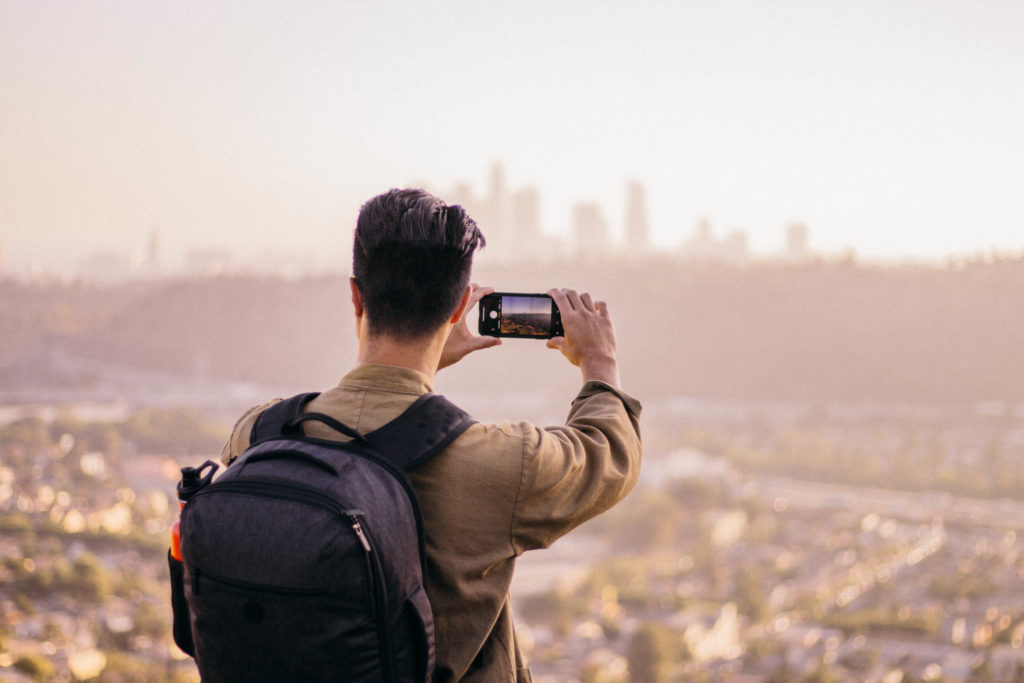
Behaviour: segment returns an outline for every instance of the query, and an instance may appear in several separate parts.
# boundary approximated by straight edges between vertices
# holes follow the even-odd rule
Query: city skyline
[[[780,229],[779,248],[765,253],[750,252],[748,233],[737,227],[718,236],[710,218],[700,217],[691,232],[672,245],[657,245],[652,241],[645,186],[633,179],[624,183],[625,209],[621,221],[609,220],[601,203],[585,201],[574,203],[569,227],[553,231],[545,221],[540,208],[543,191],[532,185],[511,187],[503,164],[494,162],[479,194],[469,181],[461,181],[446,192],[423,185],[452,204],[462,204],[483,228],[489,244],[484,258],[497,263],[552,263],[564,258],[596,262],[624,259],[634,261],[657,256],[684,261],[701,261],[743,264],[753,260],[778,260],[799,261],[828,255],[811,249],[808,226],[795,221]],[[241,273],[299,276],[346,271],[351,243],[335,252],[304,254],[299,250],[276,250],[267,243],[255,259],[230,249],[177,244],[166,250],[167,235],[154,228],[140,245],[129,244],[86,252],[63,273],[43,268],[22,273],[5,269],[0,240],[0,274],[32,278],[81,279],[88,282],[112,283],[126,280]],[[798,244],[794,245],[794,228],[799,232]]]
[[[623,182],[624,214],[621,220],[612,220],[601,203],[583,201],[572,204],[568,226],[552,229],[541,211],[543,192],[537,185],[510,186],[504,166],[495,162],[482,183],[482,195],[470,181],[460,181],[448,190],[438,190],[427,183],[419,183],[449,203],[463,205],[483,228],[488,245],[481,258],[494,263],[554,263],[567,258],[593,262],[623,260],[635,262],[654,257],[685,262],[700,261],[740,265],[767,261],[802,262],[814,259],[856,259],[866,263],[921,264],[941,265],[966,259],[1024,255],[1024,241],[1018,250],[998,250],[949,255],[943,259],[901,257],[889,259],[859,257],[853,246],[832,253],[815,247],[812,228],[798,219],[777,225],[777,244],[765,251],[753,251],[749,232],[739,226],[716,224],[714,217],[699,216],[674,244],[659,245],[652,242],[646,188],[638,179]],[[136,238],[142,242],[83,252],[72,264],[56,270],[39,263],[19,270],[4,262],[3,243],[0,239],[0,276],[12,276],[16,279],[82,281],[102,284],[138,280],[237,273],[300,276],[345,272],[349,266],[351,239],[324,251],[251,244],[249,252],[198,245],[173,245],[168,249],[168,233],[156,228]]]
[[[542,213],[543,190],[535,185],[510,183],[503,163],[494,161],[482,182],[459,181],[444,191],[428,183],[410,184],[429,190],[452,204],[462,204],[482,227],[489,243],[482,258],[498,263],[553,263],[567,258],[593,262],[622,260],[635,261],[658,256],[683,262],[701,261],[741,265],[761,261],[801,262],[816,259],[856,259],[871,263],[942,264],[967,258],[988,257],[994,253],[1024,257],[1024,238],[1017,249],[950,254],[943,258],[860,258],[854,245],[831,252],[816,247],[812,228],[799,219],[777,225],[777,243],[765,251],[752,250],[749,232],[742,227],[716,224],[713,217],[701,215],[671,244],[656,244],[651,235],[655,232],[649,218],[648,194],[643,183],[633,178],[622,183],[623,215],[616,221],[599,201],[577,201],[571,205],[568,225],[553,228]],[[4,243],[0,238],[0,276],[113,283],[125,280],[246,273],[297,277],[348,271],[352,238],[345,230],[339,243],[322,250],[273,246],[273,242],[250,245],[249,251],[197,244],[167,244],[175,237],[155,227],[149,233],[138,235],[139,244],[123,244],[81,253],[77,260],[61,269],[49,268],[41,262],[18,270],[5,262]]]
[[[310,3],[300,13],[274,3],[161,5],[112,2],[26,3],[0,0],[0,76],[7,96],[0,102],[0,145],[5,150],[0,187],[0,241],[7,272],[67,270],[86,253],[125,248],[145,253],[150,233],[160,232],[164,253],[232,251],[254,262],[266,251],[343,253],[359,204],[388,187],[427,184],[443,193],[466,178],[484,178],[495,159],[505,164],[508,186],[541,188],[523,207],[559,238],[570,234],[577,204],[597,204],[616,236],[626,211],[624,184],[633,179],[644,186],[653,245],[678,245],[705,216],[721,237],[743,229],[751,254],[777,251],[789,224],[808,225],[813,249],[834,254],[851,248],[865,259],[927,259],[1021,249],[1024,235],[1024,90],[1018,86],[1024,55],[1024,7],[1010,0],[885,3],[726,2],[633,8],[614,4],[502,4],[453,0],[415,7],[394,3]]]

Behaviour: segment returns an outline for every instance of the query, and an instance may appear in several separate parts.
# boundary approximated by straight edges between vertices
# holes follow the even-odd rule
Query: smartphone
[[[499,337],[545,339],[564,335],[558,308],[552,298],[546,294],[509,293],[496,292],[485,296],[479,301],[479,321],[478,330],[480,335]]]

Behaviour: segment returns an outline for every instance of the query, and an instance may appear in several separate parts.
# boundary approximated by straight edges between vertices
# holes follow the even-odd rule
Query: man
[[[558,305],[565,334],[547,342],[581,370],[584,382],[564,426],[539,428],[527,423],[474,424],[440,454],[410,474],[422,508],[427,557],[426,587],[435,617],[436,681],[530,681],[517,641],[508,596],[516,556],[527,550],[546,547],[574,527],[614,505],[634,487],[640,469],[639,404],[620,390],[615,337],[607,305],[571,290],[549,290]],[[360,211],[354,240],[351,294],[358,345],[358,364],[334,387],[313,400],[305,409],[328,414],[363,434],[375,430],[401,414],[419,395],[431,391],[435,372],[474,351],[501,344],[500,340],[471,334],[466,314],[490,289],[469,284],[473,252],[484,244],[483,234],[460,206],[450,206],[422,190],[393,190],[368,201]],[[228,464],[245,450],[254,420],[268,404],[252,409],[239,420],[221,457]],[[307,425],[307,434],[323,438],[341,438],[319,423]]]

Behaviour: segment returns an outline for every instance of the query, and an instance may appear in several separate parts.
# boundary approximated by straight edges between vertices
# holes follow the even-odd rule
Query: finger
[[[495,288],[491,286],[481,286],[475,283],[471,283],[470,286],[472,291],[471,300],[477,301],[484,296],[485,296],[494,292]]]
[[[595,310],[594,302],[590,294],[585,292],[580,297],[584,310],[591,311]]]
[[[596,307],[599,313],[603,316],[608,316],[609,312],[607,302],[603,301],[599,301],[596,303]]]
[[[564,345],[564,337],[554,337],[547,340],[546,344],[547,348],[561,350]]]
[[[495,291],[493,287],[481,287],[472,282],[471,287],[470,308],[477,303],[485,296]]]
[[[555,302],[560,311],[571,311],[571,306],[565,295],[565,290],[557,289],[550,289],[547,293]]]
[[[460,322],[466,323],[468,317],[470,312],[479,302],[482,298],[488,294],[493,293],[494,289],[493,287],[482,287],[474,283],[470,283],[471,295],[468,304],[461,317]]]
[[[563,290],[572,310],[577,310],[581,309],[583,305],[579,295],[575,290],[569,289]]]

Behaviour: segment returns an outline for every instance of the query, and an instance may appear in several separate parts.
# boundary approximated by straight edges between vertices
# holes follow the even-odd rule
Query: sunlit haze
[[[223,635],[281,632],[300,599],[303,619],[325,638],[358,632],[360,665],[376,657],[397,667],[413,649],[395,614],[433,624],[437,680],[496,677],[549,683],[655,681],[1024,681],[1024,0],[0,0],[0,680],[196,682],[201,680],[186,639],[220,652],[242,653],[240,673],[266,669],[247,656],[291,661],[308,627],[280,648],[221,647]],[[428,575],[410,592],[385,573],[404,495],[392,514],[334,497],[343,481],[369,482],[356,456],[300,451],[294,428],[220,471],[229,498],[274,501],[232,524],[221,540],[203,506],[179,501],[199,486],[180,486],[183,468],[237,454],[257,419],[252,407],[300,392],[327,391],[312,407],[368,434],[367,445],[405,433],[378,426],[414,401],[414,393],[438,391],[473,417],[467,432],[444,436],[439,458],[406,480],[418,495]],[[424,277],[423,262],[353,299],[349,278],[351,238],[361,204],[394,186],[422,187],[464,207],[481,226],[488,244],[473,258],[473,280],[507,294],[471,304],[442,351],[444,300],[458,273]],[[313,580],[346,574],[300,557],[332,557],[338,537],[366,562],[365,591]],[[311,523],[311,508],[330,502],[350,523]],[[538,293],[565,286],[601,310]],[[314,605],[346,606],[336,621],[308,619]],[[437,414],[403,412],[428,438]],[[209,564],[199,541],[233,550]],[[320,650],[352,655],[351,640]]]
[[[462,182],[484,194],[492,164],[502,163],[510,188],[537,187],[544,232],[565,235],[579,202],[598,203],[614,235],[621,235],[627,182],[638,181],[646,194],[654,245],[675,249],[706,219],[717,236],[743,229],[755,254],[781,251],[787,224],[806,224],[812,250],[829,254],[853,248],[860,257],[930,259],[995,250],[1024,250],[1024,8],[1017,0],[862,2],[499,3],[462,0],[443,2],[34,2],[0,1],[0,273],[73,270],[87,255],[104,251],[143,252],[156,233],[167,264],[196,249],[229,251],[251,261],[272,250],[314,254],[313,263],[343,262],[360,202],[392,186],[422,184],[443,196]]]

